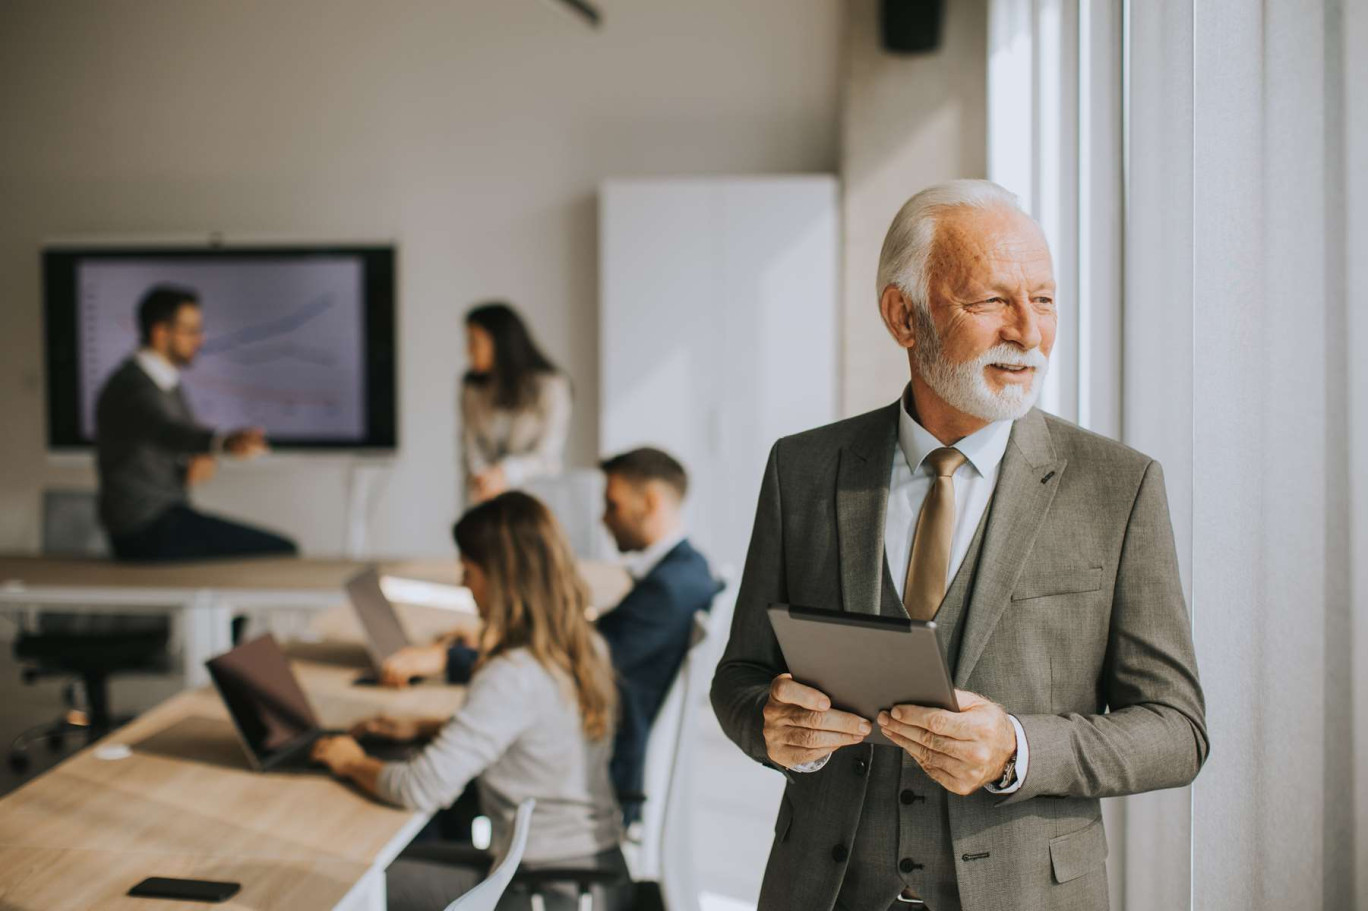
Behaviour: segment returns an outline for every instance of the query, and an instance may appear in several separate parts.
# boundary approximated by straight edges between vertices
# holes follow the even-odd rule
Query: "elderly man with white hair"
[[[1209,752],[1204,709],[1160,467],[1146,456],[1035,409],[1059,320],[1050,252],[1041,230],[1005,189],[986,181],[960,180],[926,189],[905,203],[888,230],[877,275],[879,312],[893,340],[907,350],[911,377],[899,400],[881,409],[777,441],[766,469],[730,640],[713,682],[712,702],[725,731],[747,754],[788,777],[760,899],[761,911],[903,909],[1105,909],[1109,902],[1099,798],[1187,785]],[[865,719],[833,708],[829,696],[791,678],[765,613],[774,602],[933,621],[953,678],[960,712],[902,704]],[[875,725],[895,747],[864,742]]]

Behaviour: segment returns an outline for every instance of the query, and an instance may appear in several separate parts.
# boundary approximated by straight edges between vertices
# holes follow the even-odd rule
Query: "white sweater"
[[[618,846],[621,840],[621,816],[607,770],[613,741],[611,732],[596,742],[587,740],[571,682],[563,672],[548,670],[524,647],[493,659],[471,679],[464,705],[421,752],[410,761],[384,763],[377,785],[381,798],[402,806],[430,811],[450,805],[476,775],[483,812],[492,819],[492,852],[501,857],[509,844],[517,805],[529,796],[537,800],[524,859],[537,863],[588,856]]]

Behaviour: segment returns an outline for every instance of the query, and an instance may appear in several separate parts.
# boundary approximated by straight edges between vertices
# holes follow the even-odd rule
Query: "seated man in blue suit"
[[[688,485],[687,473],[677,460],[658,449],[640,448],[606,460],[600,465],[606,476],[604,522],[626,560],[635,584],[621,602],[598,619],[598,630],[608,644],[619,684],[620,714],[610,771],[628,823],[639,817],[639,802],[631,797],[642,792],[646,746],[650,729],[690,646],[695,612],[708,609],[719,588],[703,556],[687,542],[681,512]],[[408,646],[391,656],[382,667],[381,680],[385,685],[404,686],[412,678],[445,673],[451,683],[467,683],[478,654],[468,643],[456,641],[449,645]]]
[[[608,644],[619,680],[620,716],[610,770],[629,824],[639,816],[639,804],[629,796],[642,792],[646,746],[649,732],[689,648],[695,612],[709,609],[718,587],[703,556],[691,546],[685,535],[681,511],[688,484],[685,470],[675,459],[658,449],[640,448],[609,459],[600,464],[606,477],[604,522],[621,552],[628,555],[628,568],[636,583],[615,609],[601,616],[597,628]]]

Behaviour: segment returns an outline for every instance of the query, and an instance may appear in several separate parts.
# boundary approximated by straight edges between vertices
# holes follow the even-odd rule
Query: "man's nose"
[[[1019,299],[1013,302],[1012,314],[1002,332],[1002,338],[1026,350],[1030,350],[1039,346],[1042,340],[1039,322],[1039,317],[1029,299]]]

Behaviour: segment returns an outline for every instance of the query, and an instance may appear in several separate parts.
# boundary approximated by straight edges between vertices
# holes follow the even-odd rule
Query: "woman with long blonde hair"
[[[464,705],[452,719],[374,718],[357,726],[355,733],[395,740],[432,739],[414,758],[405,762],[383,762],[366,754],[352,736],[324,739],[314,748],[314,759],[383,801],[429,811],[450,805],[475,778],[482,810],[493,824],[492,855],[475,859],[468,849],[439,844],[414,846],[391,865],[387,879],[390,909],[439,909],[479,881],[491,860],[506,851],[517,804],[529,797],[537,799],[523,866],[590,866],[627,873],[620,849],[621,821],[608,772],[617,695],[607,651],[585,615],[589,598],[566,540],[548,509],[530,495],[509,491],[472,508],[452,529],[468,585],[484,622],[480,653]],[[572,907],[574,896],[548,896],[547,908]],[[525,899],[510,894],[500,909],[525,906]],[[610,893],[598,907],[615,907],[618,898]]]

